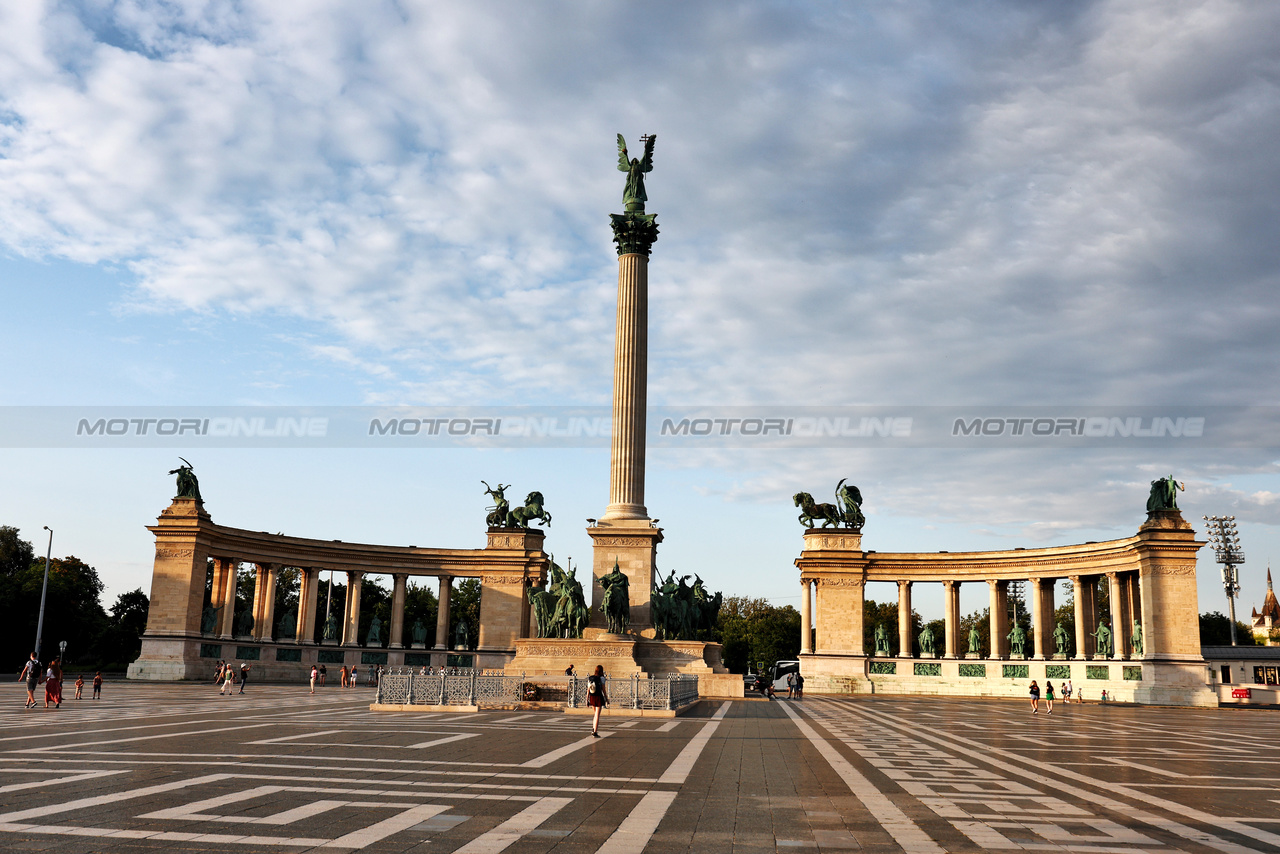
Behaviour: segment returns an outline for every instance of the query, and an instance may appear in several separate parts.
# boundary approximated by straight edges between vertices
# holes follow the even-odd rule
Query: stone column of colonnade
[[[1000,580],[988,580],[990,609],[990,657],[994,659],[1008,658],[1010,653],[1010,644],[1008,636],[1010,630],[1008,610],[1008,581]]]
[[[295,636],[299,644],[316,644],[315,627],[321,569],[313,567],[299,567],[300,579],[298,615],[298,622]]]
[[[229,640],[234,637],[234,626],[238,569],[239,561],[230,557],[217,560],[222,567],[222,594],[220,600],[220,628],[218,634],[220,638]]]
[[[343,646],[358,646],[360,642],[358,638],[362,585],[364,573],[360,571],[348,570],[347,575],[348,583],[346,601],[345,615],[343,627],[342,642]]]
[[[898,601],[899,647],[898,658],[913,658],[912,619],[911,590],[912,581],[898,580]]]
[[[943,582],[944,590],[944,657],[950,659],[963,657],[959,650],[960,601],[960,582],[949,580]]]
[[[270,641],[274,634],[274,618],[278,567],[274,564],[260,564],[256,564],[257,574],[254,603],[254,637],[261,641]]]
[[[812,640],[813,636],[812,589],[812,582],[804,579],[801,583],[802,592],[800,614],[801,612],[801,632],[800,655],[808,655],[813,653],[813,647]]]
[[[1125,585],[1120,573],[1110,572],[1106,576],[1109,587],[1109,600],[1113,638],[1114,658],[1121,659],[1128,658],[1131,623],[1128,598],[1124,589]]]
[[[403,633],[404,613],[406,593],[407,575],[403,574],[393,574],[393,592],[391,608],[390,629],[388,648],[403,648]]]
[[[1053,631],[1054,595],[1053,588],[1055,579],[1033,578],[1028,580],[1031,593],[1031,613],[1033,624],[1033,659],[1043,659],[1052,658],[1054,650],[1052,639]]]
[[[1125,573],[1126,582],[1124,588],[1130,623],[1126,636],[1132,633],[1133,622],[1141,623],[1142,608],[1141,595],[1141,585],[1139,573],[1135,572]],[[1130,649],[1132,657],[1141,657],[1136,650]],[[1145,656],[1145,642],[1143,654]]]
[[[435,645],[436,650],[448,650],[448,639],[450,600],[452,577],[447,575],[440,575],[439,579],[438,612]]]

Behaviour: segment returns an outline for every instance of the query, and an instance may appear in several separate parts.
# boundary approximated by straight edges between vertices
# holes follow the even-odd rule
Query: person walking
[[[787,699],[793,699],[795,694],[796,680],[796,672],[791,672],[786,676],[787,692]]]
[[[1069,704],[1072,696],[1072,682],[1068,679],[1062,686],[1062,693],[1064,704]]]
[[[93,685],[93,692],[92,699],[97,700],[101,699],[102,682],[103,682],[101,671],[95,673],[92,685]]]
[[[348,687],[348,679],[349,677],[347,668],[344,664],[340,670],[340,687],[344,688]]]
[[[327,673],[327,669],[324,664],[320,664],[318,668],[319,682],[320,687],[324,687],[326,683]]]
[[[59,659],[55,658],[51,663],[45,675],[45,708],[49,708],[49,703],[53,701],[55,709],[60,708],[61,700],[61,689],[62,673]]]
[[[358,673],[356,665],[352,665],[350,669],[349,687],[358,687]]]
[[[795,698],[798,700],[802,699],[804,686],[804,677],[800,672],[796,672],[795,677],[796,675]]]
[[[240,673],[239,694],[244,694],[244,689],[249,676],[250,666],[247,662],[241,664]]]
[[[314,695],[317,680],[319,675],[317,667],[313,665],[310,672],[310,693]]]
[[[220,684],[224,677],[225,660],[219,660],[216,665],[214,678],[213,680],[213,684]]]
[[[75,684],[75,699],[81,701],[84,684],[84,675],[80,673]]]
[[[1036,681],[1032,679],[1030,686],[1029,695],[1030,693],[1030,703],[1033,714],[1038,714],[1038,709],[1040,697],[1040,689]]]
[[[220,695],[234,693],[234,687],[235,671],[232,662],[225,662],[223,670],[223,681],[219,691]]]
[[[31,652],[29,660],[25,664],[18,676],[19,681],[25,680],[28,694],[27,701],[25,708],[31,708],[36,705],[35,692],[40,676],[40,663],[35,652]]]
[[[1046,713],[1051,715],[1052,713],[1054,701],[1054,689],[1051,681],[1046,681],[1045,691]]]
[[[608,699],[603,665],[597,665],[594,674],[588,677],[586,704],[593,709],[592,732],[593,737],[599,738],[598,728],[602,711],[608,704]]]

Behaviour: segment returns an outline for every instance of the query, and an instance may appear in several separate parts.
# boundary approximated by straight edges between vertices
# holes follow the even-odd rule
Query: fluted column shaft
[[[644,502],[647,388],[647,276],[648,256],[632,252],[619,256],[618,301],[616,323],[612,423],[611,430],[610,503],[600,521],[649,518]]]
[[[1071,576],[1073,590],[1075,629],[1075,642],[1074,659],[1083,660],[1087,658],[1087,646],[1088,634],[1086,626],[1086,606],[1083,579],[1079,576]]]
[[[227,639],[234,637],[234,624],[237,586],[238,586],[238,561],[231,559],[222,559],[223,569],[223,592],[220,636]]]
[[[443,650],[448,648],[448,633],[450,618],[449,612],[452,576],[439,576],[438,610],[435,648]]]
[[[257,564],[259,584],[258,593],[255,594],[255,622],[254,633],[257,638],[264,640],[270,640],[273,635],[274,610],[277,579],[277,568],[275,564]]]
[[[393,578],[393,594],[391,612],[389,641],[388,648],[399,648],[403,646],[403,629],[407,576],[403,574],[395,574]]]
[[[1010,644],[1008,636],[1010,630],[1008,608],[1008,582],[1000,580],[988,580],[989,590],[990,624],[990,658],[1000,659],[1009,657]]]
[[[801,633],[800,654],[805,655],[812,654],[812,617],[811,584],[810,580],[801,581],[802,588],[801,607]]]
[[[898,598],[899,650],[898,657],[908,658],[913,657],[911,588],[912,582],[903,580],[898,580]]]
[[[1107,574],[1109,593],[1113,647],[1113,658],[1120,659],[1128,659],[1128,652],[1129,632],[1128,603],[1119,573],[1113,572]]]
[[[358,636],[363,572],[355,571],[347,571],[348,583],[346,606],[346,618],[344,626],[343,639],[343,645],[359,645],[360,642]]]
[[[959,601],[960,583],[956,581],[944,581],[944,657],[951,659],[960,657],[958,635],[960,620],[960,605]]]
[[[315,623],[317,610],[319,587],[320,569],[308,567],[300,570],[301,579],[298,615],[299,622],[296,637],[298,642],[310,644],[315,643],[316,628]]]

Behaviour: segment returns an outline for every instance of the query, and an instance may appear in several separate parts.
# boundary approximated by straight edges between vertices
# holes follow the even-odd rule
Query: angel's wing
[[[641,162],[641,171],[648,172],[652,170],[652,158],[654,147],[656,140],[656,135],[650,135],[645,142],[644,156]]]
[[[618,169],[621,171],[630,171],[630,164],[628,158],[627,147],[623,137],[620,133],[616,135],[619,155],[619,160]]]

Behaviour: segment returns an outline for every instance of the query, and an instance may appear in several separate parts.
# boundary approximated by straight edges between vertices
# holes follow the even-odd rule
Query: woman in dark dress
[[[587,696],[587,705],[593,709],[592,732],[593,737],[599,737],[598,730],[602,709],[608,705],[608,700],[603,665],[597,665],[594,674],[588,677]]]

